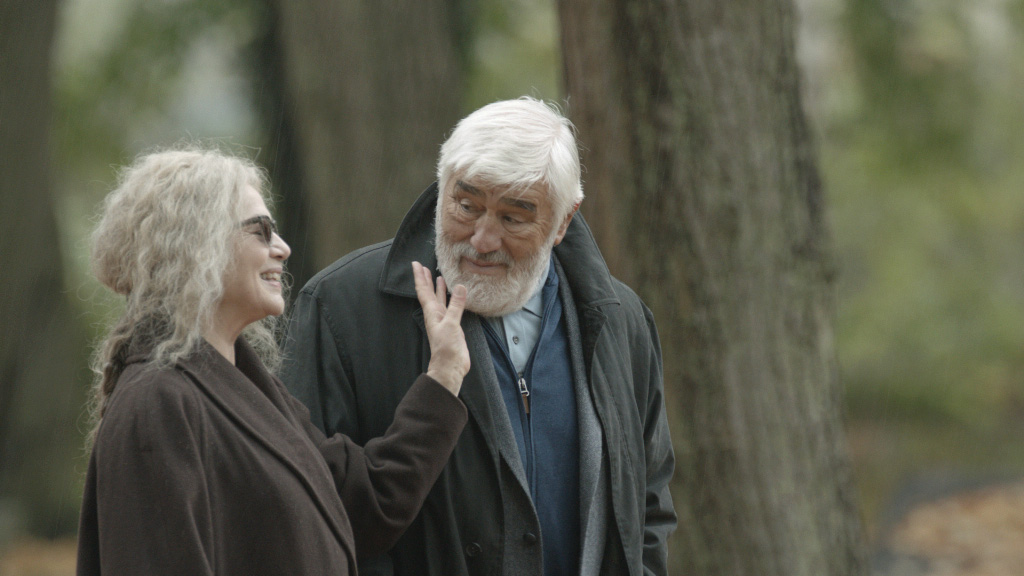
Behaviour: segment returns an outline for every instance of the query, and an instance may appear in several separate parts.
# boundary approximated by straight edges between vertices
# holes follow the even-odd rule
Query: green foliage
[[[978,102],[978,87],[971,79],[973,54],[970,44],[970,32],[964,20],[965,13],[959,3],[890,2],[885,0],[850,0],[845,22],[852,51],[862,99],[858,130],[881,131],[878,135],[886,141],[891,155],[906,169],[925,169],[933,159],[944,158],[953,161],[964,156],[973,118]]]
[[[155,2],[103,3],[101,18],[112,20],[106,27],[103,40],[89,43],[74,36],[86,34],[98,23],[69,22],[68,18],[90,18],[80,9],[97,9],[82,2],[69,3],[64,25],[73,29],[65,34],[56,76],[57,149],[65,169],[91,171],[97,166],[106,166],[126,160],[125,156],[151,146],[159,140],[180,134],[180,127],[171,126],[173,105],[185,96],[191,88],[180,84],[184,70],[197,51],[205,48],[200,42],[206,37],[225,37],[227,46],[241,47],[249,43],[254,32],[253,8],[258,4],[253,0],[167,0]],[[92,48],[83,50],[75,40]]]
[[[1024,195],[1019,194],[1024,176],[1017,159],[1024,148],[1024,110],[1019,109],[1017,93],[1024,78],[1019,20],[1014,27],[998,3],[849,0],[842,30],[850,60],[837,73],[854,72],[857,92],[845,100],[856,102],[841,115],[819,114],[824,135],[822,167],[831,196],[838,255],[842,269],[838,342],[851,411],[862,416],[885,414],[951,420],[985,430],[1013,417],[1024,399],[1024,322],[1024,258]]]
[[[479,0],[475,3],[473,27],[476,33],[471,44],[468,84],[464,107],[467,113],[493,101],[527,95],[557,101],[562,97],[563,89],[561,82],[561,52],[557,49],[559,36],[558,15],[553,0],[515,0],[511,1]]]

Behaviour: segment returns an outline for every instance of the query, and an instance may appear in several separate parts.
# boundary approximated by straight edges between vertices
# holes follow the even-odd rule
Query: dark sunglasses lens
[[[272,241],[274,230],[273,222],[268,218],[261,218],[259,221],[260,229],[262,236],[264,240],[268,245],[272,243]]]
[[[268,245],[272,244],[273,235],[277,230],[274,221],[268,216],[257,216],[242,222],[242,226],[245,227],[252,225],[258,226],[258,234],[263,240]]]

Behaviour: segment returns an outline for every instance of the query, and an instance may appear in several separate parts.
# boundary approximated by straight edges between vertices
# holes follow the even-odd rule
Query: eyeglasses
[[[241,227],[245,228],[254,225],[260,226],[257,232],[252,233],[259,235],[268,246],[272,243],[273,236],[277,231],[276,223],[269,215],[259,215],[245,220],[241,223]]]

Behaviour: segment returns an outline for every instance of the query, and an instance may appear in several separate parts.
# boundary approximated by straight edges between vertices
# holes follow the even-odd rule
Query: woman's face
[[[256,217],[270,218],[270,214],[260,194],[252,186],[247,186],[242,193],[240,211],[242,225],[235,237],[234,248],[235,257],[224,278],[224,293],[218,309],[218,321],[238,330],[269,315],[280,315],[284,310],[285,305],[282,289],[281,277],[284,262],[290,254],[290,248],[276,232],[271,232],[269,244],[265,239]]]

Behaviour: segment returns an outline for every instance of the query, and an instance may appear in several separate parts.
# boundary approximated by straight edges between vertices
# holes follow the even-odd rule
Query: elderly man
[[[437,181],[417,199],[392,240],[355,251],[321,271],[299,293],[292,312],[283,378],[295,395],[310,407],[314,421],[328,433],[342,432],[364,444],[384,434],[407,387],[427,365],[430,354],[409,262],[418,261],[442,274],[450,286],[463,283],[469,290],[463,324],[473,364],[460,393],[471,419],[415,522],[387,556],[360,560],[363,575],[666,575],[666,539],[677,524],[668,489],[674,462],[664,407],[660,345],[651,312],[629,288],[611,276],[585,222],[576,212],[583,197],[578,150],[571,124],[551,106],[529,97],[487,105],[461,121],[441,149]]]

